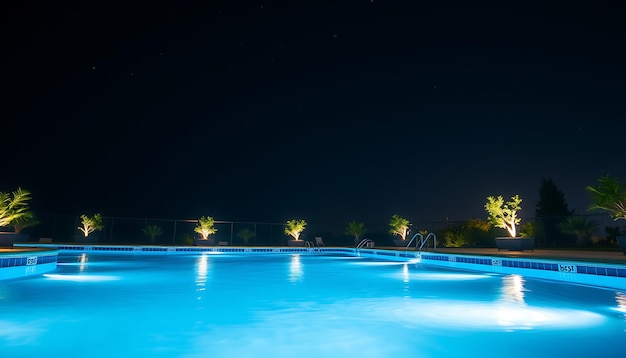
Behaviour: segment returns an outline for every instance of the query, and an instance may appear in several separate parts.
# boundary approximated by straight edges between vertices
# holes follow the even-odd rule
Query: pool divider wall
[[[345,248],[339,247],[322,248],[292,247],[236,247],[144,246],[108,245],[38,244],[15,244],[15,246],[34,247],[43,247],[57,249],[61,252],[87,252],[110,253],[159,254],[275,254],[345,255],[366,257],[375,259],[397,261],[467,270],[505,274],[519,274],[531,277],[604,287],[626,289],[626,265],[586,262],[575,262],[547,259],[532,259],[489,256],[449,254],[435,252]]]
[[[290,247],[240,247],[232,246],[228,247],[220,246],[211,247],[199,246],[153,246],[103,245],[46,244],[27,244],[21,243],[13,245],[17,247],[37,247],[54,248],[64,253],[69,252],[88,252],[111,253],[153,254],[193,254],[197,253],[220,254],[264,254],[281,253],[322,254],[339,254],[354,255],[354,249],[348,248],[322,248]]]
[[[41,275],[56,270],[59,250],[44,250],[40,251],[28,251],[4,252],[0,253],[0,280],[13,279],[36,275]]]
[[[389,250],[359,250],[359,256],[390,260],[404,261],[416,264],[422,264],[457,269],[504,274],[518,274],[530,277],[561,281],[572,283],[611,288],[626,289],[626,265],[586,262],[579,262],[545,259],[532,259],[471,255],[448,254],[433,252],[424,252]]]

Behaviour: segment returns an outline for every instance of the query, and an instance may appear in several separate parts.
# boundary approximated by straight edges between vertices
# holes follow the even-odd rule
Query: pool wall
[[[13,253],[9,252],[4,252],[0,253],[0,280],[10,279],[42,274],[56,270],[59,250],[45,250],[43,251],[35,251],[17,252]]]
[[[393,260],[407,261],[422,264],[458,269],[505,274],[519,274],[531,277],[562,281],[573,283],[604,287],[626,289],[626,265],[586,262],[531,258],[533,259],[471,255],[449,254],[430,252],[400,251],[394,250],[357,250],[359,256]]]
[[[43,247],[57,249],[61,252],[84,252],[150,254],[194,254],[198,253],[213,254],[249,254],[253,255],[274,254],[288,254],[293,253],[313,255],[342,255],[357,256],[435,266],[466,270],[504,274],[519,274],[539,278],[603,287],[626,289],[626,265],[601,263],[532,258],[516,258],[489,256],[453,254],[447,254],[434,252],[346,248],[342,247],[318,248],[292,247],[205,247],[143,246],[105,245],[20,244],[15,244],[15,246],[34,247]]]

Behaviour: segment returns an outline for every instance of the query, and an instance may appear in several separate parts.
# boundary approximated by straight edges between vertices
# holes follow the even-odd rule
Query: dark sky
[[[487,195],[522,195],[522,217],[533,217],[542,180],[549,177],[564,194],[570,208],[584,214],[590,201],[584,188],[606,173],[626,179],[624,160],[626,97],[626,27],[619,2],[523,1],[334,1],[184,1],[133,3],[127,1],[19,2],[1,13],[1,84],[3,88],[0,191],[13,191],[18,185],[33,192],[32,208],[47,213],[76,214],[100,212],[105,216],[187,219],[209,214],[218,220],[279,222],[302,217],[313,225],[343,225],[353,219],[384,226],[395,212],[415,223],[487,217],[483,207]]]

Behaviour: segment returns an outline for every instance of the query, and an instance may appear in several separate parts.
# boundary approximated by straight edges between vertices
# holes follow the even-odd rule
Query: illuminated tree
[[[517,215],[517,211],[521,210],[520,204],[522,200],[519,195],[511,196],[511,200],[505,203],[502,196],[492,197],[494,196],[487,196],[487,201],[484,207],[489,214],[488,219],[495,227],[506,229],[511,237],[516,237],[516,225],[520,223],[521,219]]]
[[[409,232],[410,223],[408,219],[403,218],[396,214],[394,214],[391,220],[388,224],[391,228],[389,232],[394,235],[398,235],[404,241]]]
[[[88,237],[89,234],[95,231],[103,229],[103,220],[101,214],[95,214],[91,217],[84,215],[80,215],[82,227],[80,226],[77,228],[84,233],[84,237]]]
[[[202,240],[208,240],[209,235],[213,234],[217,232],[217,230],[214,226],[215,223],[214,218],[203,216],[199,218],[198,223],[194,229],[194,231],[202,236]]]
[[[305,220],[290,220],[286,222],[286,226],[284,230],[284,233],[293,237],[295,241],[296,240],[299,240],[299,237],[302,232],[305,228],[307,224]]]
[[[23,229],[34,226],[39,224],[40,222],[30,210],[27,210],[24,215],[16,219],[11,222],[11,226],[13,226],[15,233],[19,234]]]
[[[29,215],[30,210],[27,202],[31,199],[30,192],[19,187],[17,190],[11,193],[0,192],[0,227],[11,226],[15,221],[20,219],[25,216]]]

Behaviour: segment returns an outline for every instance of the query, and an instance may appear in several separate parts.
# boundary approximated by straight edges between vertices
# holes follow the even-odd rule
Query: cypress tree
[[[574,214],[569,209],[564,195],[550,178],[543,178],[542,184],[539,191],[539,200],[536,206],[535,214],[537,226],[537,236],[538,241],[543,242],[545,246],[562,246],[564,243],[564,236],[559,226],[569,217]]]

